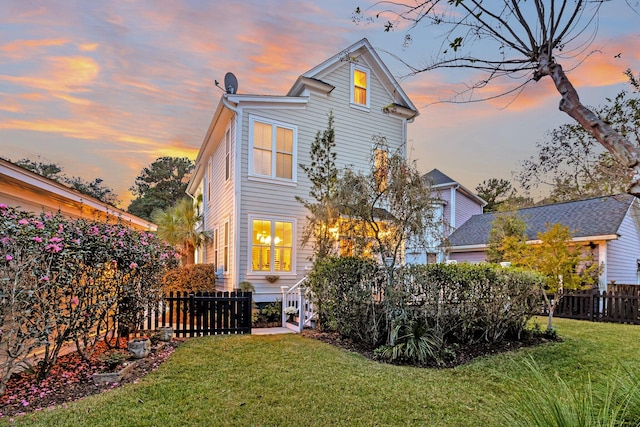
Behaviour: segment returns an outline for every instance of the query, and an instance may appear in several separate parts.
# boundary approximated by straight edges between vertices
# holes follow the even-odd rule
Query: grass
[[[69,426],[103,426],[240,425],[271,426],[288,425],[321,426],[344,425],[390,426],[406,425],[471,426],[504,426],[504,412],[525,397],[520,385],[535,380],[527,362],[533,359],[543,372],[561,378],[568,387],[582,388],[588,383],[605,385],[609,377],[624,369],[640,366],[640,330],[638,326],[592,323],[555,319],[555,324],[564,341],[481,359],[456,369],[439,370],[394,366],[377,363],[321,342],[295,335],[206,337],[191,340],[181,346],[159,370],[143,378],[139,383],[78,401],[65,409],[48,410],[15,418],[14,425]]]

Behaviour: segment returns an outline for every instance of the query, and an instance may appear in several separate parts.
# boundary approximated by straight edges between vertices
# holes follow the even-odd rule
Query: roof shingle
[[[559,203],[520,209],[516,213],[527,223],[526,233],[528,240],[536,239],[539,233],[546,231],[548,224],[560,223],[569,227],[574,237],[583,237],[609,235],[616,234],[632,202],[636,198],[627,194],[600,197],[576,201]],[[486,213],[473,216],[450,235],[449,240],[450,247],[487,244],[493,221],[498,213]]]

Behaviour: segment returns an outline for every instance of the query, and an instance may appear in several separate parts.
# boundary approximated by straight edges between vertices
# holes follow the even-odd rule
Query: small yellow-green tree
[[[585,289],[594,283],[599,273],[599,266],[595,261],[592,253],[582,246],[572,243],[572,234],[568,227],[561,224],[547,224],[547,230],[538,234],[539,243],[522,246],[518,245],[512,247],[505,253],[505,257],[512,260],[513,265],[527,267],[543,275],[546,279],[542,293],[549,313],[547,329],[551,329],[554,311],[565,290],[574,290]]]
[[[517,264],[520,257],[526,250],[526,222],[513,211],[508,213],[498,213],[493,221],[489,235],[487,257],[487,261],[495,263],[506,261]]]

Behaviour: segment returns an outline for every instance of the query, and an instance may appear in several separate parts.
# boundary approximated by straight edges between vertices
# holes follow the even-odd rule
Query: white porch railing
[[[282,294],[282,326],[293,330],[297,332],[301,332],[305,326],[311,326],[312,319],[315,315],[315,309],[310,299],[311,295],[311,291],[304,286],[308,276],[306,276],[290,288],[286,286],[281,286]],[[288,315],[287,311],[288,306],[296,309],[296,314]],[[289,320],[298,318],[297,325]]]

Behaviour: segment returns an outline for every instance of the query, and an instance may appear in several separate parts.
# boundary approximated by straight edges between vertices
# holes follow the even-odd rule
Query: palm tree
[[[157,210],[152,213],[152,221],[158,226],[157,235],[171,245],[175,246],[182,256],[183,264],[195,264],[195,248],[210,238],[205,231],[198,229],[202,216],[198,212],[197,206],[200,202],[195,203],[189,198],[183,198],[171,207],[165,210]]]

